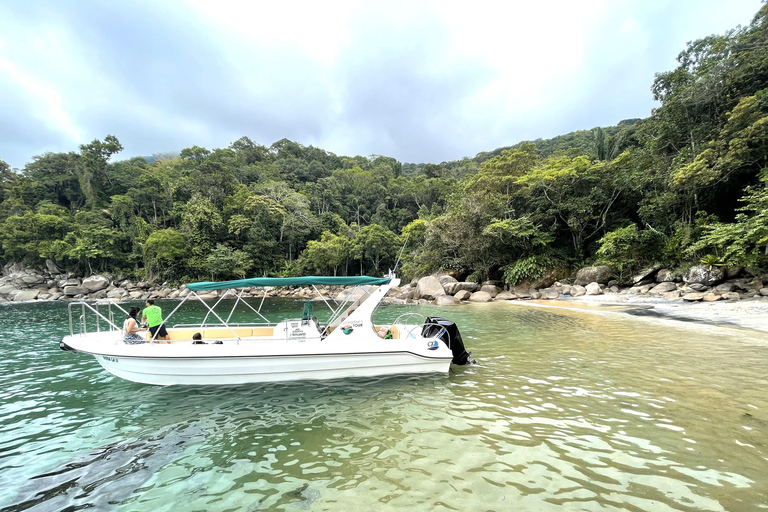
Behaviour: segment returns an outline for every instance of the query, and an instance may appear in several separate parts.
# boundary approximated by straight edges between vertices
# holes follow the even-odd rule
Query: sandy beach
[[[680,324],[686,323],[704,327],[740,328],[768,332],[768,298],[754,298],[735,301],[695,302],[673,301],[622,294],[607,294],[572,298],[551,300],[513,301],[511,303],[540,307],[548,307],[584,310],[607,314],[624,314],[651,320],[667,321]]]

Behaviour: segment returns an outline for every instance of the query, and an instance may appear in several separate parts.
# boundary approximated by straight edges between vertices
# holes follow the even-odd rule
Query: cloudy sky
[[[650,91],[654,73],[675,68],[675,58],[688,41],[748,24],[761,5],[761,0],[590,0],[494,1],[412,0],[364,1],[108,0],[3,0],[0,4],[0,158],[18,169],[43,152],[78,151],[78,145],[113,133],[125,147],[119,158],[173,151],[196,145],[210,149],[224,147],[244,135],[267,146],[283,137],[342,155],[384,155],[412,163],[450,161],[526,140],[550,137],[579,129],[614,125],[624,118],[647,117],[654,106]]]

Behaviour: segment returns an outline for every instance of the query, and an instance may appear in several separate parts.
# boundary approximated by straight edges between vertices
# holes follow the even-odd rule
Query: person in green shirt
[[[143,319],[147,324],[153,339],[164,340],[168,340],[169,338],[168,334],[162,319],[162,312],[159,306],[154,305],[154,300],[146,300],[146,307],[142,314]]]

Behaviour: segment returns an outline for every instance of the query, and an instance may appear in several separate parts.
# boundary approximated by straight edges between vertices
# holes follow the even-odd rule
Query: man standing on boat
[[[164,340],[168,340],[168,334],[162,319],[162,312],[159,306],[154,305],[154,300],[146,300],[146,307],[142,314],[143,319],[147,324],[152,335],[152,339]]]

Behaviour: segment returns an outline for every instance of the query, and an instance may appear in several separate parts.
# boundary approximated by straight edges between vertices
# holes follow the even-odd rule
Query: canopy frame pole
[[[197,294],[194,290],[192,292],[208,310],[210,314],[212,314],[221,322],[223,326],[230,330],[237,340],[238,345],[241,339],[239,335],[230,327],[226,321],[225,321],[213,310],[227,294],[227,292],[214,304],[213,308],[207,305]],[[206,316],[201,324],[200,328],[204,328],[205,321],[206,321],[209,315],[207,313]]]
[[[227,318],[226,322],[228,325],[230,321],[235,310],[237,306],[240,302],[242,297],[242,295],[245,289],[241,288],[239,293],[237,294],[236,295],[236,299],[230,312]]]
[[[161,325],[167,322],[173,315],[181,306],[183,304],[188,300],[190,294],[187,294],[175,308],[171,312],[161,324]],[[150,340],[150,344],[155,344],[158,331],[159,333],[159,327],[155,333]]]

